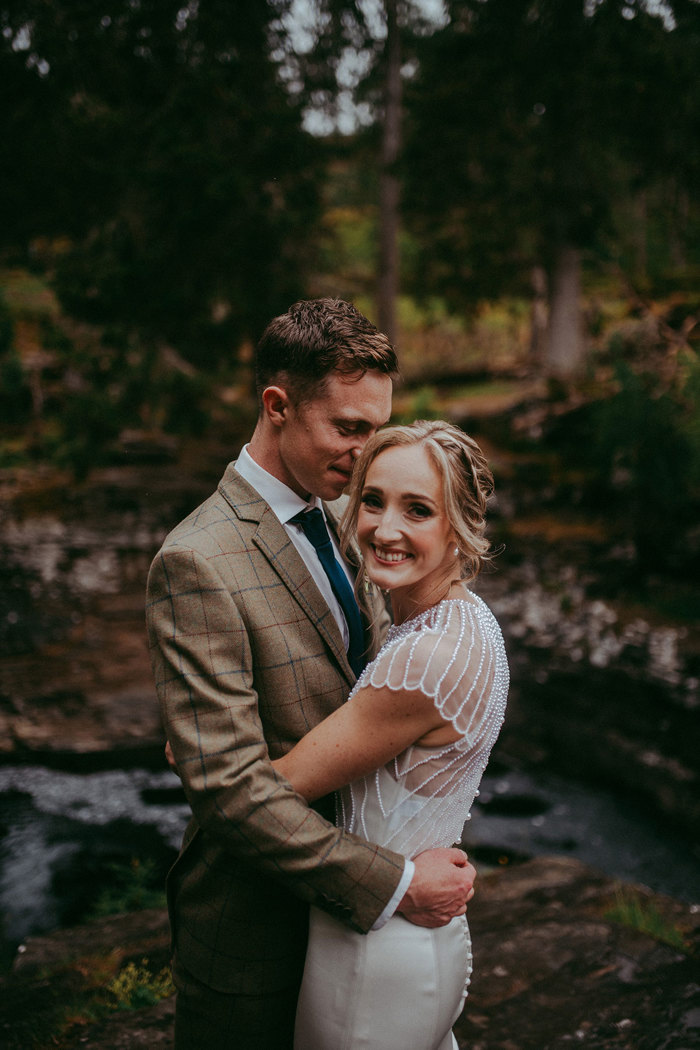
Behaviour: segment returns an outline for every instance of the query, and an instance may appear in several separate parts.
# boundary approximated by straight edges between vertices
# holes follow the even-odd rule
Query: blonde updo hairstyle
[[[476,442],[459,428],[445,421],[417,421],[411,424],[391,426],[379,431],[368,440],[355,466],[349,502],[344,515],[341,533],[341,547],[348,550],[355,528],[368,469],[377,456],[389,448],[417,445],[425,447],[441,477],[445,511],[456,538],[456,545],[459,549],[458,562],[460,579],[473,580],[489,559],[490,542],[485,538],[486,520],[486,504],[494,489],[494,479],[483,452]]]

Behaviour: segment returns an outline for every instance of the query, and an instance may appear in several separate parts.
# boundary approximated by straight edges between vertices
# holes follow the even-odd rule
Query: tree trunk
[[[646,189],[642,189],[637,195],[633,208],[634,222],[633,233],[634,261],[636,273],[644,279],[648,278],[648,248],[647,244],[648,232],[648,205]]]
[[[557,253],[551,278],[549,322],[544,365],[547,375],[566,381],[573,379],[582,372],[585,362],[585,349],[580,310],[581,264],[580,249],[564,244]]]
[[[531,271],[532,303],[531,310],[530,357],[533,364],[540,365],[545,358],[548,320],[547,274],[545,268],[540,265],[535,265]]]
[[[387,32],[385,59],[385,101],[381,151],[379,217],[378,319],[380,329],[386,333],[392,343],[397,341],[396,307],[399,281],[399,250],[398,246],[400,186],[395,170],[400,148],[400,121],[401,95],[400,44],[397,17],[397,0],[386,0]]]

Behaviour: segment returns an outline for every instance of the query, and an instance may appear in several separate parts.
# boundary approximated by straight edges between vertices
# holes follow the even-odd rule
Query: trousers
[[[288,988],[261,995],[245,995],[221,993],[200,982],[185,970],[175,959],[173,963],[173,979],[177,990],[174,1045],[175,1050],[292,1050],[295,1014],[299,989],[298,981]]]

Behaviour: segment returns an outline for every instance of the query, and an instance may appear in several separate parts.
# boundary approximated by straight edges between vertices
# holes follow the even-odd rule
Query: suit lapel
[[[331,611],[315,583],[304,561],[276,516],[267,503],[235,470],[231,463],[219,486],[219,490],[239,518],[255,524],[252,540],[284,584],[291,597],[299,604],[305,614],[314,625],[337,660],[350,684],[354,683],[354,675],[349,665],[340,630]]]

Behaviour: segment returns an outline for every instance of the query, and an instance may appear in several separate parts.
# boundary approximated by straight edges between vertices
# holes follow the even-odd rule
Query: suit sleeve
[[[363,933],[370,929],[396,890],[404,870],[404,858],[333,827],[313,810],[271,766],[258,709],[258,698],[253,685],[252,653],[243,615],[210,561],[191,549],[165,547],[153,562],[148,582],[147,617],[150,649],[163,722],[195,821],[205,833],[215,837],[234,865],[241,861],[283,883],[290,891]]]

